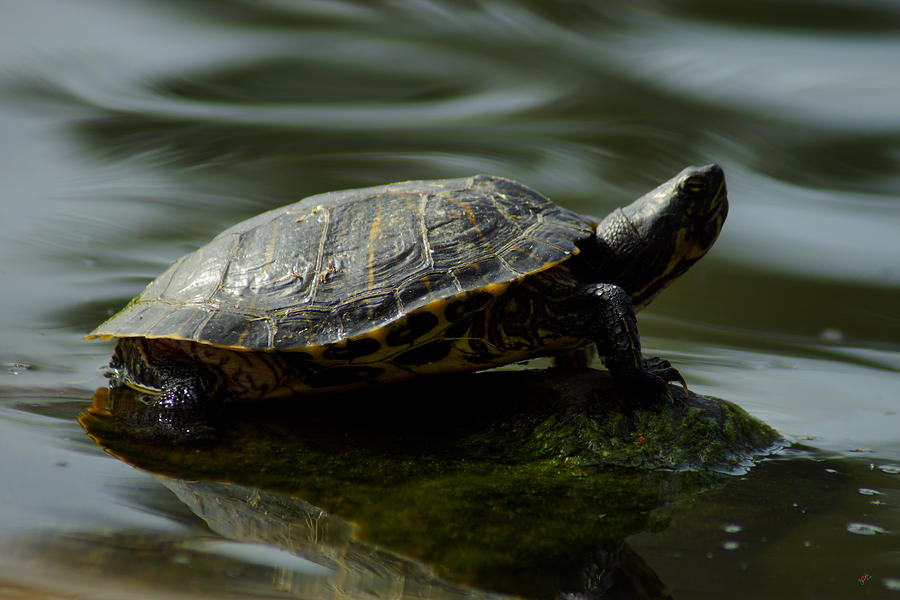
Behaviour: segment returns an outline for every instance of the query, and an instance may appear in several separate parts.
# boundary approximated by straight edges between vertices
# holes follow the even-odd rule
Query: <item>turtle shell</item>
[[[222,232],[208,244],[178,260],[120,312],[102,324],[88,336],[165,338],[195,341],[238,350],[292,350],[332,344],[369,334],[435,302],[509,283],[558,264],[579,251],[576,243],[594,234],[592,220],[561,208],[527,187],[507,179],[485,176],[458,179],[408,182],[322,194],[253,217]]]

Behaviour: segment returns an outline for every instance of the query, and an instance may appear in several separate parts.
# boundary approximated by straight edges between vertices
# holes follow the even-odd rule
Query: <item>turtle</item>
[[[666,397],[669,383],[685,381],[666,359],[643,357],[635,314],[712,247],[729,211],[724,175],[718,164],[688,168],[630,204],[599,220],[564,208],[524,185],[502,177],[483,175],[441,180],[413,181],[320,194],[258,215],[227,229],[204,246],[178,260],[127,305],[85,337],[118,340],[109,366],[115,382],[152,394],[159,409],[193,409],[226,399],[252,400],[303,397],[403,381],[427,375],[481,370],[549,355],[562,365],[585,366],[594,347],[611,375],[638,403]]]

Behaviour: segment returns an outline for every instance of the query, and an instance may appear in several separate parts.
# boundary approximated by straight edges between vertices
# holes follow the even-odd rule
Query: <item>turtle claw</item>
[[[667,360],[657,357],[652,358],[643,359],[643,369],[645,373],[651,374],[661,379],[666,383],[677,383],[681,385],[686,395],[689,391],[686,381],[679,371],[670,364]]]
[[[672,393],[669,383],[677,383],[681,385],[687,395],[687,385],[682,375],[667,360],[659,358],[650,358],[641,360],[642,369],[625,379],[627,385],[632,391],[629,395],[640,405],[647,407],[668,399],[668,404],[675,405],[680,402]]]

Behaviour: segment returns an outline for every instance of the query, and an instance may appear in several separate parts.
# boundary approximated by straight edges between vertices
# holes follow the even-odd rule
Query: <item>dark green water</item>
[[[884,0],[566,2],[175,2],[43,1],[4,3],[0,33],[0,276],[0,597],[369,597],[361,589],[342,589],[324,574],[271,545],[242,546],[195,516],[183,492],[102,452],[75,421],[103,380],[110,345],[80,339],[174,260],[238,220],[314,193],[400,180],[491,173],[514,178],[581,212],[602,216],[689,165],[719,161],[728,179],[732,210],[712,252],[640,316],[644,345],[677,365],[695,391],[732,400],[803,446],[766,462],[746,475],[671,508],[668,527],[633,535],[628,544],[676,598],[900,597],[900,107],[900,4]]]

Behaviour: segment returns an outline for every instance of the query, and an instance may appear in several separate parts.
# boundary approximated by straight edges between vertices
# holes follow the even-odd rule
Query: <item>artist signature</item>
[[[858,581],[859,585],[864,585],[873,578],[872,577],[872,576],[868,574],[864,574],[858,578]]]

